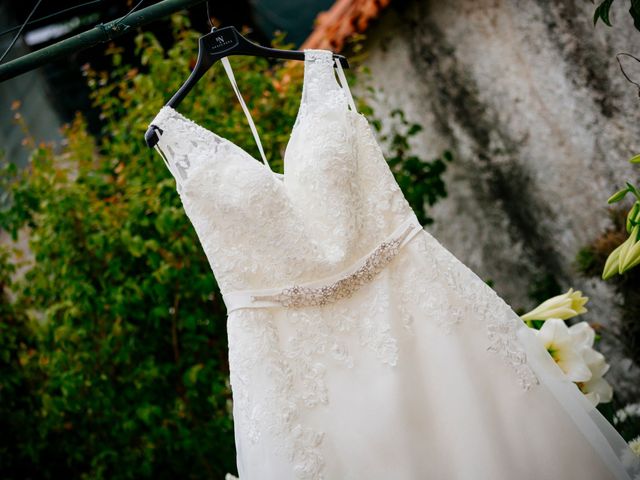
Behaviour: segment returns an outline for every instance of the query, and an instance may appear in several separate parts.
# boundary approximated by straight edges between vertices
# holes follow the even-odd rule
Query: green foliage
[[[627,181],[625,188],[619,190],[609,197],[608,203],[613,204],[622,201],[629,192],[635,199],[625,218],[625,227],[626,231],[629,235],[627,239],[610,252],[603,269],[602,278],[606,280],[618,274],[623,274],[629,270],[640,264],[640,191],[631,183]],[[629,160],[632,164],[637,164],[639,156],[637,155]]]
[[[527,295],[535,304],[539,304],[550,298],[562,294],[562,289],[555,276],[550,273],[545,273],[536,278],[533,279],[529,288]]]
[[[611,27],[612,25],[610,19],[610,9],[614,0],[604,0],[595,8],[593,19],[594,25],[600,20],[607,25]],[[634,21],[634,25],[637,30],[640,30],[640,0],[630,0],[630,5],[629,12]]]
[[[122,64],[120,48],[108,47],[114,66],[109,72],[95,72],[89,67],[84,70],[103,124],[102,136],[93,139],[81,115],[63,130],[63,145],[39,144],[27,134],[27,143],[32,152],[28,166],[22,171],[5,162],[0,177],[10,200],[0,214],[0,227],[17,240],[27,234],[32,258],[23,265],[6,249],[0,250],[0,429],[0,469],[3,479],[33,478],[58,479],[222,478],[226,472],[236,473],[227,358],[226,312],[208,262],[177,195],[173,178],[155,151],[148,149],[142,140],[149,122],[187,77],[195,59],[199,33],[189,29],[186,18],[177,14],[171,19],[175,43],[166,50],[151,33],[141,33],[135,38],[141,65],[135,68]],[[260,129],[267,155],[276,170],[282,168],[281,158],[300,102],[302,70],[270,65],[265,58],[233,57],[234,72]],[[180,105],[194,121],[239,145],[256,148],[245,118],[219,62]],[[390,164],[418,213],[444,195],[442,159],[423,165],[411,153],[406,139],[420,130],[418,126],[405,124],[407,131],[394,137]],[[18,266],[24,267],[23,275],[15,275]]]
[[[34,346],[21,372],[30,385],[28,398],[35,404],[23,426],[35,434],[24,441],[34,451],[30,454],[41,478],[144,478],[161,473],[167,477],[198,475],[199,470],[219,476],[233,467],[232,426],[228,404],[223,306],[214,293],[214,282],[202,253],[176,199],[171,181],[152,165],[130,136],[133,124],[109,138],[101,149],[86,132],[86,124],[79,118],[65,131],[66,147],[59,154],[50,146],[37,146],[27,168],[9,187],[13,195],[13,206],[1,216],[2,227],[16,236],[19,228],[30,228],[29,245],[35,260],[16,286],[15,327],[29,328]],[[4,435],[2,449],[14,453],[2,456],[2,463],[20,455],[12,446],[13,438]],[[27,348],[19,344],[2,351],[5,358]],[[108,126],[116,128],[118,117],[105,117]],[[188,374],[197,365],[203,365],[195,379]],[[25,478],[18,471],[13,478]]]
[[[579,272],[585,273],[593,271],[595,267],[596,263],[596,256],[594,252],[591,248],[587,247],[583,247],[579,249],[576,255],[576,266]]]
[[[0,429],[3,439],[0,443],[0,470],[5,478],[12,478],[7,472],[21,472],[20,478],[36,477],[32,465],[32,460],[38,456],[41,447],[35,422],[33,420],[33,412],[38,412],[43,404],[32,392],[35,385],[42,381],[42,376],[32,361],[35,353],[36,340],[29,326],[29,319],[24,311],[11,297],[12,278],[16,272],[16,264],[9,259],[20,253],[11,250],[0,243]]]
[[[387,149],[386,159],[398,183],[422,225],[433,224],[433,219],[427,213],[427,206],[431,207],[438,201],[447,196],[446,186],[442,177],[446,170],[447,164],[453,160],[452,154],[448,151],[443,152],[442,157],[427,161],[414,154],[410,146],[410,139],[421,131],[422,127],[418,124],[407,121],[403,110],[395,109],[391,112],[390,121],[391,132],[382,136],[381,141],[386,143]],[[382,122],[372,122],[379,130]]]
[[[624,187],[609,197],[608,202],[612,206],[609,211],[612,226],[608,228],[593,241],[579,250],[576,256],[575,263],[579,272],[588,277],[606,278],[618,295],[618,307],[621,319],[613,325],[602,328],[603,334],[617,338],[622,348],[622,353],[633,361],[636,365],[640,365],[640,323],[638,319],[640,315],[640,293],[637,287],[640,280],[640,272],[631,265],[620,273],[620,263],[626,255],[615,254],[625,243],[629,243],[633,238],[629,235],[633,228],[640,224],[639,210],[640,192],[632,183],[626,182]],[[640,435],[640,417],[638,413],[638,405],[626,405],[615,395],[610,405],[599,405],[598,409],[613,423],[626,440],[630,440]],[[623,202],[629,193],[633,203],[630,208]],[[636,155],[628,161],[636,165],[639,161],[640,156]],[[632,415],[624,412],[629,408],[636,413]]]

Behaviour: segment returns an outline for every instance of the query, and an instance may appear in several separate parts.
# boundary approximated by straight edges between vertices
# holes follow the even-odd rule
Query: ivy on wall
[[[598,4],[594,12],[593,18],[594,26],[600,20],[607,25],[611,27],[612,25],[610,17],[610,10],[614,0],[604,0]],[[629,0],[630,6],[629,13],[633,19],[635,28],[640,31],[640,0]]]

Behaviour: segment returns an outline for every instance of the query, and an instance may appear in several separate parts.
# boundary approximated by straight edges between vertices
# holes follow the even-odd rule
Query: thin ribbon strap
[[[242,108],[247,118],[253,135],[258,147],[264,164],[270,168],[265,154],[256,128],[249,111],[242,96],[239,91],[231,66],[227,57],[223,57],[221,60],[227,74],[234,90],[240,102]]]
[[[343,70],[342,66],[338,58],[333,58],[337,66],[338,74],[342,88],[346,91],[350,107],[352,111],[357,112],[356,108],[350,89]]]

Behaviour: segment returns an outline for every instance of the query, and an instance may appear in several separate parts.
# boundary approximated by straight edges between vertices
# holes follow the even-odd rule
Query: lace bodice
[[[305,53],[303,91],[299,110],[284,157],[284,175],[277,174],[240,147],[193,122],[170,107],[163,107],[151,123],[162,130],[158,145],[175,179],[185,210],[197,232],[223,295],[232,291],[270,288],[316,280],[346,268],[378,245],[403,221],[413,213],[388,167],[368,121],[362,114],[349,109],[350,97],[336,80],[332,51],[307,49]]]

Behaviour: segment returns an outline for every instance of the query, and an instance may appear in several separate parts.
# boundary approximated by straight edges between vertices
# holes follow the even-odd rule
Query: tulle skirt
[[[559,368],[529,328],[495,292],[423,229],[404,246],[392,263],[350,297],[324,306],[296,308],[242,308],[228,314],[229,355],[238,468],[240,480],[324,479],[329,480],[377,480],[454,479],[459,480],[634,479],[639,470],[626,443]]]

